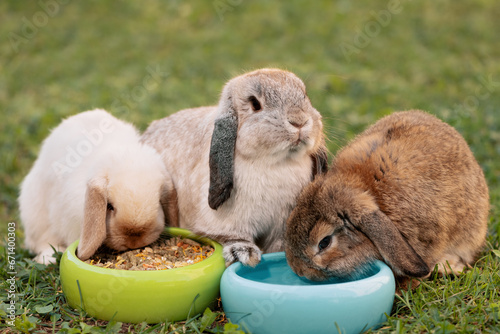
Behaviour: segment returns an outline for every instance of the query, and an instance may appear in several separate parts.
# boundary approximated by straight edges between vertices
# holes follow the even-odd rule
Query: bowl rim
[[[86,263],[78,258],[76,255],[76,251],[79,241],[77,240],[70,244],[64,252],[66,255],[68,261],[77,265],[80,269],[97,273],[121,277],[130,276],[135,277],[157,275],[164,275],[167,273],[180,273],[194,270],[214,264],[218,261],[218,257],[222,257],[222,246],[217,242],[207,237],[201,236],[186,229],[175,227],[166,227],[162,233],[167,233],[176,236],[180,236],[200,242],[211,246],[215,249],[211,256],[199,262],[182,267],[160,270],[132,270],[108,268],[99,267]],[[61,260],[61,266],[64,264]]]
[[[359,287],[374,280],[378,280],[379,278],[388,276],[390,280],[394,280],[394,274],[387,264],[379,260],[375,260],[374,265],[379,269],[378,272],[373,275],[352,281],[333,283],[328,283],[309,285],[295,285],[271,283],[253,280],[244,277],[238,274],[236,271],[243,267],[242,262],[237,262],[229,266],[224,272],[223,276],[231,276],[233,280],[239,281],[248,285],[253,285],[255,288],[262,287],[277,289],[284,291],[291,289],[295,291],[296,289],[321,290],[338,287],[340,289],[358,288]],[[276,252],[274,253],[262,254],[261,264],[263,260],[271,260],[277,258],[285,258],[285,252]]]

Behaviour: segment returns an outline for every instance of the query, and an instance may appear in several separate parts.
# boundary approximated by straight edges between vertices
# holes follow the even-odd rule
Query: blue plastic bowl
[[[244,266],[238,262],[228,267],[222,276],[220,288],[223,307],[226,315],[233,323],[237,323],[246,331],[253,333],[334,333],[340,331],[344,333],[360,333],[371,328],[378,328],[386,319],[386,314],[390,314],[395,296],[395,280],[392,272],[386,264],[380,261],[375,262],[369,275],[353,281],[343,281],[313,282],[297,276],[287,264],[284,252],[263,255],[261,263],[254,268]]]

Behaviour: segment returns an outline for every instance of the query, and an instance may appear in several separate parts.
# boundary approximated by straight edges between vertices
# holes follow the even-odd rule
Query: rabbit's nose
[[[133,233],[127,236],[127,240],[125,242],[126,247],[130,249],[134,249],[142,247],[146,245],[146,244],[143,239],[143,234]]]
[[[299,129],[303,127],[307,122],[307,120],[288,120],[289,123],[293,126]]]

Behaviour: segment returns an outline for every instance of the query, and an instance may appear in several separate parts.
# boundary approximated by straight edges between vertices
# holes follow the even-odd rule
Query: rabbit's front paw
[[[256,245],[251,242],[243,240],[229,240],[224,244],[223,251],[223,255],[227,266],[235,262],[239,261],[248,266],[254,267],[260,262],[261,258],[261,251]]]

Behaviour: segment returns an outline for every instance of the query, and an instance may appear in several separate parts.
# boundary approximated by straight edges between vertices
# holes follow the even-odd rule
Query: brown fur
[[[85,194],[84,217],[81,228],[81,233],[77,253],[79,258],[83,260],[89,259],[102,244],[114,249],[121,251],[143,247],[155,241],[163,230],[164,213],[159,216],[154,196],[156,192],[151,188],[148,194],[152,197],[150,205],[143,205],[144,198],[134,193],[137,188],[131,187],[126,187],[121,184],[110,185],[109,177],[97,176],[87,182],[87,189]],[[160,203],[165,203],[164,210],[172,204],[168,202],[175,192],[169,191],[167,185],[162,185],[167,190],[161,193]],[[112,203],[116,203],[111,209],[107,206]],[[127,201],[122,205],[121,200]]]
[[[294,271],[311,279],[320,280],[333,276],[356,277],[368,263],[376,259],[384,260],[392,269],[398,279],[404,283],[404,277],[425,277],[438,264],[440,273],[451,272],[460,273],[466,265],[472,263],[485,242],[489,204],[488,188],[482,171],[465,141],[455,129],[434,117],[421,111],[396,112],[382,119],[369,128],[338,153],[329,172],[305,188],[287,223],[285,247],[288,261]],[[317,247],[325,236],[324,245],[329,244],[321,250]]]
[[[107,209],[106,211],[107,201],[107,197],[105,194],[107,186],[107,180],[102,177],[97,177],[88,182],[85,198],[84,218],[83,220],[82,229],[78,251],[79,258],[87,259],[93,255],[98,248],[103,243],[106,238],[106,224],[102,224],[106,219]]]

